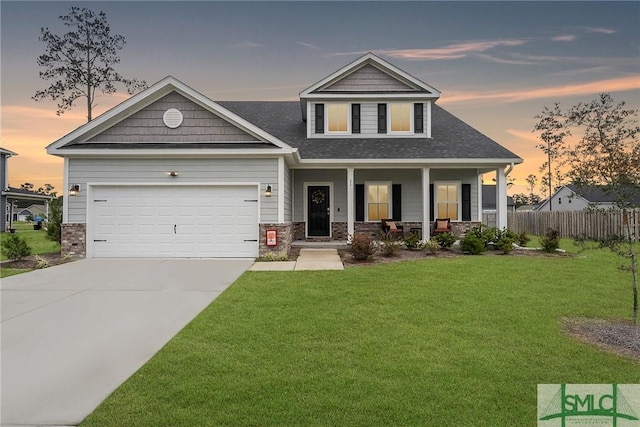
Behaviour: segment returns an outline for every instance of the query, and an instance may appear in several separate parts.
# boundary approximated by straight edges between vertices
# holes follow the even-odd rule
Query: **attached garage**
[[[90,185],[87,200],[87,256],[95,258],[135,257],[198,258],[243,257],[253,258],[258,256],[259,190],[258,185],[121,185],[95,185]]]

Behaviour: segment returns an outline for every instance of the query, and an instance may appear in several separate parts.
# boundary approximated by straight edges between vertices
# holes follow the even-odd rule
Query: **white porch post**
[[[483,200],[482,196],[483,192],[482,188],[483,184],[482,174],[478,174],[477,179],[477,195],[478,203],[477,212],[478,218],[477,220],[482,223],[483,221]]]
[[[430,168],[422,168],[423,211],[422,238],[425,242],[430,239],[430,197],[429,193],[430,175]]]
[[[347,168],[347,226],[348,240],[351,240],[351,238],[354,234],[354,220],[355,214],[354,191],[354,168]]]
[[[496,171],[496,226],[499,230],[507,227],[507,196],[506,183],[505,168],[498,168]]]

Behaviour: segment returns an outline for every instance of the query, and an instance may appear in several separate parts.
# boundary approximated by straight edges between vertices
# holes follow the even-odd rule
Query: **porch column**
[[[347,228],[348,240],[350,241],[352,236],[354,235],[354,219],[355,215],[354,190],[354,168],[347,168]]]
[[[482,174],[478,173],[477,180],[477,195],[478,203],[477,212],[478,218],[477,220],[482,223],[483,221],[483,200],[482,196],[483,192],[482,188],[483,184]]]
[[[496,227],[501,230],[507,227],[507,198],[506,183],[505,168],[498,168],[496,171]]]
[[[423,211],[422,238],[425,242],[430,239],[430,224],[431,220],[430,215],[430,196],[429,192],[430,176],[430,168],[422,168]]]

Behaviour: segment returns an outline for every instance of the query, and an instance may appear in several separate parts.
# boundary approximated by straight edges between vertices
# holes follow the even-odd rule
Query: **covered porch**
[[[355,233],[367,233],[373,238],[380,238],[381,219],[391,219],[401,228],[403,233],[413,232],[419,234],[424,241],[432,236],[434,221],[438,218],[451,218],[452,233],[461,236],[470,228],[482,222],[482,174],[496,172],[496,224],[499,229],[507,227],[506,176],[510,171],[503,166],[489,167],[480,169],[462,165],[456,166],[417,166],[409,165],[387,166],[364,165],[359,167],[331,168],[301,168],[292,170],[292,235],[294,241],[346,241]]]

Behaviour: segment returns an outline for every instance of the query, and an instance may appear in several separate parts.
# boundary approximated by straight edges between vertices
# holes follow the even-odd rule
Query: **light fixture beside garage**
[[[176,177],[180,174],[176,171],[171,171],[167,173],[169,174],[168,175],[172,177]]]
[[[69,190],[69,196],[76,196],[80,191],[80,185],[76,184],[72,184]]]
[[[269,184],[267,184],[265,192],[265,197],[271,197],[272,195],[272,186]]]

